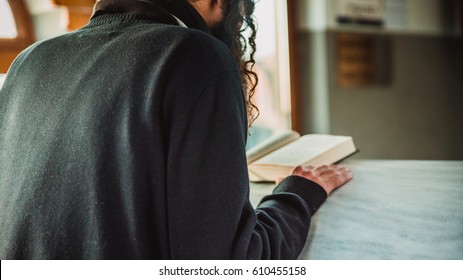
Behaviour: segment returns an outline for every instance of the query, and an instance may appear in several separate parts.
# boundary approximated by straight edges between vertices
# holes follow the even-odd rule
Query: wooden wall
[[[68,30],[74,30],[79,28],[87,24],[89,20],[92,13],[94,4],[95,4],[96,0],[54,0],[54,3],[58,5],[62,5],[67,7],[69,12],[69,21]]]

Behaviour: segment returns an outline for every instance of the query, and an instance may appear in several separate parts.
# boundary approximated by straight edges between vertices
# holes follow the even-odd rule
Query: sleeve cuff
[[[327,199],[327,194],[325,190],[321,186],[316,183],[302,177],[298,176],[290,176],[286,178],[274,189],[273,194],[282,193],[287,192],[296,194],[302,198],[305,201],[313,215],[323,203]]]

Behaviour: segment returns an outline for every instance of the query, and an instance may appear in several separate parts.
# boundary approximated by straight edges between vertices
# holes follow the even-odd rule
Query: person
[[[250,202],[245,149],[248,126],[255,108],[250,97],[256,81],[251,68],[253,59],[244,59],[244,47],[253,47],[255,32],[252,15],[254,5],[253,0],[101,0],[96,3],[93,15],[88,25],[74,32],[34,44],[19,55],[10,68],[0,95],[0,259],[296,259],[301,251],[307,238],[311,217],[331,192],[351,179],[352,175],[346,167],[334,165],[316,168],[305,166],[298,167],[278,184],[271,195],[265,196],[255,210]],[[252,30],[250,37],[245,37],[241,31],[246,28]]]

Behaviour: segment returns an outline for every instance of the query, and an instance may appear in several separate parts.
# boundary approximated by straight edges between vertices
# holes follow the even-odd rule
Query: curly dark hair
[[[258,81],[258,76],[253,70],[255,63],[254,56],[256,52],[256,43],[255,43],[257,28],[255,17],[253,15],[255,8],[255,0],[228,0],[227,10],[223,26],[226,36],[225,40],[229,46],[234,56],[240,71],[243,88],[245,93],[245,97],[247,105],[248,124],[249,128],[259,115],[259,108],[254,104],[253,99]]]

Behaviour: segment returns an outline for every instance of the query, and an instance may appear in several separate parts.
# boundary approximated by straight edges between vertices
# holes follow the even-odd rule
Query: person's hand
[[[330,195],[331,192],[340,187],[352,179],[352,172],[348,167],[340,165],[324,165],[319,167],[307,166],[298,166],[294,168],[290,174],[291,175],[301,176],[318,184]],[[276,183],[281,182],[281,179],[278,179]]]

